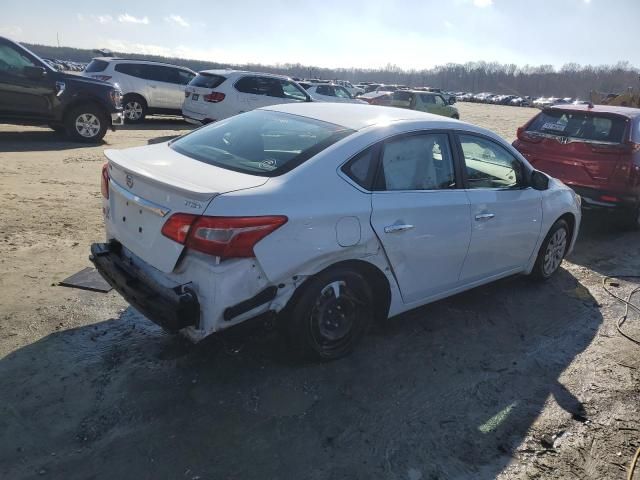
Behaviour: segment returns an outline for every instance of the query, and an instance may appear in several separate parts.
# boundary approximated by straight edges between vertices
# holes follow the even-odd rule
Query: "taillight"
[[[109,199],[109,181],[108,162],[107,162],[102,166],[101,179],[101,192],[103,196],[105,199]]]
[[[103,75],[93,75],[92,77],[99,80],[103,81],[107,81],[111,79],[112,78],[111,76]]]
[[[525,128],[526,127],[519,127],[517,130],[517,138],[520,140],[532,143],[539,143],[542,141],[542,137],[532,134],[528,133]]]
[[[189,248],[208,254],[226,258],[254,257],[254,246],[262,239],[287,222],[286,216],[234,217],[212,217],[178,213],[171,216],[162,228],[162,234]]]
[[[222,101],[226,98],[224,93],[212,91],[212,92],[203,96],[204,101],[212,103],[217,103]]]

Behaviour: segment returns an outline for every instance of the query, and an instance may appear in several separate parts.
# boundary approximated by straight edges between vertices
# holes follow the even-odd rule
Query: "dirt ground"
[[[600,288],[603,274],[640,274],[640,233],[623,233],[605,216],[587,215],[575,251],[555,278],[544,285],[516,276],[410,312],[374,329],[352,356],[330,364],[299,364],[290,360],[278,334],[259,331],[241,345],[217,338],[194,347],[162,331],[131,308],[116,293],[102,294],[59,287],[58,281],[88,265],[88,244],[103,239],[99,178],[103,149],[128,147],[166,140],[189,129],[184,123],[157,118],[140,127],[129,127],[106,136],[104,146],[88,147],[70,143],[46,129],[0,125],[0,451],[0,478],[115,479],[493,479],[620,479],[640,441],[640,348],[617,334],[615,322],[624,309]],[[535,109],[459,104],[462,119],[490,128],[510,140]],[[632,319],[625,328],[640,337],[640,321]],[[617,291],[628,292],[634,285],[621,281]]]

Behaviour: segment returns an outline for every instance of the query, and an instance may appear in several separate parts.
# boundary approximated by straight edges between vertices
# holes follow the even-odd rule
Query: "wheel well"
[[[128,93],[123,96],[123,106],[126,101],[125,99],[133,97],[135,97],[141,100],[144,104],[145,108],[148,108],[148,103],[144,96],[140,94],[136,93]]]
[[[375,304],[374,308],[376,320],[383,321],[387,318],[391,301],[391,291],[388,279],[385,275],[379,268],[372,264],[361,260],[346,260],[331,265],[317,274],[339,267],[348,267],[360,273],[366,280],[372,289]]]
[[[67,116],[71,111],[80,106],[85,105],[91,105],[96,107],[101,110],[104,115],[108,118],[110,118],[110,115],[108,111],[103,105],[96,101],[89,99],[79,99],[74,102],[69,104],[64,111],[62,119],[63,122],[66,121]]]
[[[576,222],[575,216],[571,213],[566,213],[561,216],[558,220],[563,220],[567,222],[569,229],[569,241],[567,242],[567,246],[566,248],[568,249],[570,245],[573,238],[574,231]]]

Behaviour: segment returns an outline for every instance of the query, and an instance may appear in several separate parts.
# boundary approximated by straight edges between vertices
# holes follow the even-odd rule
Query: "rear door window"
[[[284,95],[279,79],[267,77],[253,76],[249,76],[241,78],[235,85],[236,89],[244,93],[259,95],[263,95],[282,98]]]
[[[559,110],[542,111],[527,128],[528,132],[560,137],[566,137],[588,141],[608,143],[623,143],[627,122],[625,117],[579,111]]]
[[[146,78],[143,74],[143,69],[144,65],[140,64],[132,63],[122,63],[118,64],[114,67],[115,71],[128,75],[133,76],[139,78]]]

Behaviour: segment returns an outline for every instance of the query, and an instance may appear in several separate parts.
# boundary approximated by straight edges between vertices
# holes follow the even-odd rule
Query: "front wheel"
[[[569,234],[570,230],[566,221],[561,219],[554,223],[542,244],[532,272],[532,277],[542,280],[547,280],[553,276],[559,268],[568,248],[570,240]]]
[[[106,114],[97,105],[87,104],[75,108],[66,115],[64,124],[67,135],[77,141],[94,143],[99,141],[105,136],[108,125],[108,120]]]
[[[327,361],[336,359],[347,355],[364,335],[373,318],[373,295],[370,287],[363,276],[352,269],[339,267],[325,271],[307,280],[301,287],[301,291],[295,295],[287,309],[286,332],[290,346],[297,356],[309,359]]]

